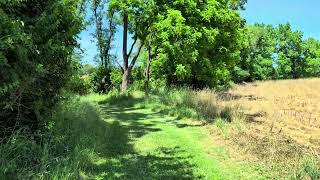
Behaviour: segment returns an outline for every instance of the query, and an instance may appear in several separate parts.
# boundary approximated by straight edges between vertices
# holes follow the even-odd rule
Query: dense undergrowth
[[[7,140],[7,142],[0,145],[0,179],[16,178],[21,179],[76,179],[79,175],[81,169],[85,164],[88,155],[102,151],[101,145],[103,144],[103,140],[107,134],[106,126],[102,126],[101,123],[104,123],[100,118],[98,110],[94,105],[87,102],[78,99],[68,102],[61,103],[49,121],[46,133],[32,135],[27,133],[27,129],[18,131]]]
[[[208,130],[215,136],[219,136],[226,141],[231,141],[247,132],[245,115],[241,112],[240,107],[224,107],[217,103],[218,94],[210,90],[194,91],[186,89],[160,89],[160,90],[152,92],[146,97],[143,92],[136,91],[125,94],[120,94],[117,92],[111,92],[108,96],[92,95],[62,102],[49,119],[46,133],[28,134],[26,129],[21,129],[0,145],[0,179],[14,178],[23,179],[75,179],[81,177],[88,167],[89,159],[102,153],[108,153],[108,151],[112,151],[105,141],[112,135],[108,123],[102,119],[98,104],[120,104],[124,107],[129,106],[133,103],[139,102],[140,108],[149,108],[159,113],[177,117],[176,122],[185,119],[189,119],[200,125],[200,128]],[[320,175],[319,160],[307,155],[301,155],[298,162],[295,155],[292,159],[284,158],[278,156],[270,162],[264,157],[258,157],[258,161],[271,168],[270,171],[279,171],[279,177],[289,177],[293,179],[300,179],[304,178],[319,179]],[[250,143],[242,147],[237,144],[230,143],[232,148],[240,147],[248,150],[247,153],[252,153],[248,147],[261,148],[260,146]],[[287,153],[283,148],[282,144],[273,144],[276,148],[270,149],[275,154]],[[258,149],[258,151],[266,151],[263,149]],[[271,145],[266,142],[265,146]],[[278,162],[274,160],[278,158]]]

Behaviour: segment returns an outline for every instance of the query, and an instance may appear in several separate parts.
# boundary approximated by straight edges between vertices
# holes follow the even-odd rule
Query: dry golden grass
[[[316,154],[320,154],[320,79],[302,79],[298,80],[289,80],[275,81],[259,82],[243,85],[238,85],[228,92],[221,94],[218,101],[221,106],[230,107],[241,107],[249,122],[249,129],[257,135],[263,137],[263,136],[272,134],[278,136],[284,136],[288,137],[298,144],[308,148]]]
[[[314,162],[320,163],[319,159],[320,155],[320,79],[303,79],[299,80],[290,80],[259,82],[235,86],[234,88],[226,92],[218,94],[209,89],[193,92],[191,101],[193,106],[196,107],[198,112],[206,116],[210,120],[214,120],[213,126],[205,121],[203,123],[209,125],[205,128],[214,135],[212,137],[215,143],[219,142],[230,145],[230,150],[235,152],[245,159],[259,163],[261,162],[272,170],[277,177],[287,177],[294,170],[301,168],[306,157],[313,157],[318,160]]]

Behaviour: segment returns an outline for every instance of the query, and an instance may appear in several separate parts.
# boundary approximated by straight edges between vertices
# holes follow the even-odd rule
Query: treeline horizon
[[[182,86],[188,86],[194,88],[202,88],[207,87],[217,89],[225,89],[233,83],[250,82],[261,80],[294,79],[320,76],[320,41],[314,38],[303,38],[303,32],[292,30],[290,23],[282,24],[276,26],[259,23],[248,25],[238,10],[245,10],[246,1],[238,1],[226,3],[221,6],[207,2],[198,3],[186,2],[185,7],[176,3],[164,3],[160,1],[153,1],[146,4],[124,3],[111,0],[107,3],[102,1],[93,1],[87,4],[87,13],[91,15],[91,23],[95,28],[94,38],[96,38],[98,48],[96,73],[94,76],[97,92],[105,92],[112,87],[119,88],[123,91],[135,82],[146,90],[152,80],[163,80],[162,84]],[[122,45],[122,58],[116,56],[113,52],[112,44]],[[219,16],[219,10],[214,13],[219,17],[214,19],[213,10],[219,8],[228,12],[226,16]],[[121,28],[122,32],[122,42],[115,40],[114,36]],[[133,43],[129,44],[128,40],[131,36]],[[128,18],[122,14],[127,12]],[[142,8],[138,12],[136,8]],[[198,13],[190,13],[194,10]]]
[[[255,23],[252,25],[247,25],[246,37],[248,42],[247,46],[242,50],[244,55],[232,71],[232,80],[237,83],[258,81],[265,80],[292,79],[314,77],[320,76],[320,60],[317,59],[320,53],[316,51],[320,49],[320,40],[311,36],[305,37],[303,31],[296,30],[292,30],[291,25],[288,21],[287,23],[283,24],[274,25],[262,23]],[[281,53],[279,47],[280,40],[276,33],[279,32],[280,26],[283,31],[285,27],[286,31],[296,36],[297,37],[296,42],[291,39],[292,43],[295,43],[299,47],[300,45],[299,54],[297,56],[297,60],[293,60],[290,62],[285,62],[283,58],[283,53],[280,57],[278,54]],[[92,73],[92,69],[100,67],[99,63],[96,59],[89,63],[81,63],[85,70],[82,74],[88,71]],[[147,58],[143,53],[139,59],[142,63],[136,66],[136,68],[143,66],[143,58]],[[111,65],[115,69],[119,68],[119,61]],[[298,60],[302,61],[301,63],[297,62],[297,65],[292,63]],[[266,50],[265,54],[261,52],[263,48]],[[113,59],[119,59],[114,54]],[[292,68],[290,64],[294,65],[297,68]],[[277,72],[283,71],[282,76]],[[251,62],[253,66],[249,67]],[[300,69],[300,71],[294,70],[295,69]],[[261,73],[259,75],[259,69]]]
[[[256,23],[253,25],[247,27],[246,35],[248,42],[247,46],[242,51],[241,59],[233,71],[233,81],[238,82],[245,81],[250,82],[258,80],[296,79],[300,78],[319,77],[320,73],[320,41],[317,39],[312,37],[304,38],[304,35],[302,31],[292,30],[291,25],[288,21],[286,24],[280,24],[276,26],[260,23]]]

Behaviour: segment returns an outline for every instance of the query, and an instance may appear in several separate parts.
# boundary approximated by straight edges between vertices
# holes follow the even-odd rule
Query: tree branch
[[[139,56],[141,50],[144,45],[144,41],[141,41],[141,42],[136,53],[131,62],[130,65],[129,69],[132,70],[133,66],[135,65],[136,61]]]
[[[128,54],[126,55],[129,57],[130,57],[134,47],[137,41],[137,39],[136,37],[132,45]]]
[[[118,60],[114,61],[116,62],[120,69],[121,69],[121,70],[123,74],[124,70],[120,63],[119,64]]]

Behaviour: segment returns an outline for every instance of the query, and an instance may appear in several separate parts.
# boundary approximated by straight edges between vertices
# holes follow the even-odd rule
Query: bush
[[[113,68],[111,72],[111,78],[110,76],[112,86],[116,88],[116,89],[120,89],[120,88],[122,81],[122,73],[120,69],[114,68]]]
[[[80,64],[80,60],[73,62],[73,74],[70,80],[67,84],[67,90],[74,94],[85,95],[90,93],[93,92],[92,77],[94,72],[94,68],[93,67],[88,69],[88,65],[83,66],[83,65]]]
[[[93,77],[92,82],[94,87],[94,91],[97,93],[107,93],[112,88],[111,73],[112,72],[110,68],[98,67],[93,75]]]
[[[295,172],[291,179],[307,179],[316,180],[320,179],[320,161],[316,159],[308,157],[306,158],[305,158],[301,166],[302,167],[299,167],[298,171]]]
[[[44,126],[45,122],[41,118],[45,113],[49,112],[58,101],[60,92],[70,78],[71,62],[70,56],[73,52],[77,44],[76,35],[80,32],[81,26],[81,18],[78,17],[75,1],[63,0],[45,0],[23,1],[13,0],[8,3],[5,0],[0,2],[0,86],[0,138],[9,136],[13,131],[22,127],[27,126],[26,130],[34,132]]]
[[[29,130],[24,128],[17,131],[8,138],[7,143],[0,143],[0,179],[78,179],[82,171],[85,171],[88,160],[90,154],[96,155],[107,150],[103,146],[107,134],[107,125],[101,118],[97,109],[94,105],[78,99],[72,98],[76,100],[69,102],[65,101],[61,103],[51,118],[48,119],[48,125],[45,132],[41,132],[30,134]]]
[[[143,90],[144,88],[144,80],[143,67],[137,67],[133,69],[129,80],[131,85],[130,88],[132,90]],[[110,76],[112,86],[113,88],[120,89],[121,86],[123,73],[122,72],[119,68],[112,68],[111,73],[111,78]]]
[[[68,84],[68,90],[69,90],[73,93],[81,95],[85,95],[88,94],[92,92],[92,81],[90,76],[88,75],[80,76],[77,74],[76,74],[72,76],[69,83]]]

